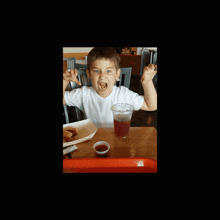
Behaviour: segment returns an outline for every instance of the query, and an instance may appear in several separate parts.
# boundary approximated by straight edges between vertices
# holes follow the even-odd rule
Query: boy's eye
[[[94,70],[93,72],[98,74],[99,73],[101,72],[98,70]],[[112,70],[107,70],[106,73],[111,74],[112,72]]]

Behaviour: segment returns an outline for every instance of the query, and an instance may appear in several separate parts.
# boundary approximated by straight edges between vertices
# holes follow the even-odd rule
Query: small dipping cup
[[[96,142],[93,146],[94,151],[95,151],[97,156],[101,156],[102,157],[107,156],[108,150],[109,152],[110,147],[109,143],[108,143],[104,141],[98,141],[100,142]],[[107,148],[106,150],[104,149]]]

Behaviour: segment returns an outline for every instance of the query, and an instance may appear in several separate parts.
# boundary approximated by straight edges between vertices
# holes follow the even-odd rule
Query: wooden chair
[[[148,50],[142,50],[141,59],[140,75],[140,77],[143,73],[143,70],[146,65],[147,67],[150,62],[150,51]]]
[[[157,52],[155,52],[153,58],[153,64],[157,65]]]
[[[80,64],[76,64],[75,67],[78,71],[78,80],[83,84],[80,86],[74,82],[70,82],[71,86],[71,89],[79,88],[83,86],[86,86],[91,87],[92,85],[92,83],[90,79],[89,78],[86,73],[87,65]],[[131,77],[132,69],[131,67],[127,68],[120,68],[121,70],[120,78],[119,83],[118,81],[119,86],[123,85],[129,89],[130,87],[130,81]],[[83,117],[81,116],[81,112],[79,108],[77,107],[75,107],[77,120],[79,121],[85,119],[85,115],[83,113]],[[116,80],[115,84],[115,86],[117,82]],[[68,124],[69,122],[69,117],[68,119]],[[123,78],[124,75],[124,80],[122,80]],[[68,118],[68,113],[67,116]],[[68,71],[70,71],[69,69]]]
[[[76,62],[75,67],[77,69],[78,73],[78,80],[82,83],[82,86],[81,86],[80,86],[77,84],[73,82],[70,82],[71,88],[72,89],[77,88],[81,88],[79,87],[85,86],[91,87],[92,86],[92,82],[91,81],[87,75],[86,73],[87,65],[88,64],[77,64]]]
[[[124,81],[123,87],[124,86],[128,88],[128,89],[130,88],[130,84],[132,69],[133,68],[130,67],[126,68],[120,68],[121,70],[120,78],[118,84],[116,80],[115,85],[119,84],[120,87],[122,85],[122,81]],[[123,79],[125,80],[122,80]]]
[[[83,64],[75,63],[75,68],[78,69],[85,69],[86,71],[87,67],[87,64]]]

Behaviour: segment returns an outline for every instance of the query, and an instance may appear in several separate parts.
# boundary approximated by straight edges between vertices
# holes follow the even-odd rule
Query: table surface
[[[99,128],[93,138],[89,141],[77,144],[78,149],[68,155],[72,158],[96,158],[98,157],[93,149],[94,144],[99,141],[107,141],[110,145],[110,149],[106,157],[112,158],[121,157],[145,157],[150,158],[157,161],[157,130],[153,127],[130,127],[129,135],[125,138],[120,138],[116,136],[115,137],[114,128]],[[68,158],[67,155],[63,158]]]

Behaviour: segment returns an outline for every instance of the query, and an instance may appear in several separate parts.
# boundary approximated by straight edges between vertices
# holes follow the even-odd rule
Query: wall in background
[[[63,47],[63,58],[64,58],[76,57],[76,63],[85,63],[85,56],[88,56],[88,54],[92,49],[94,47]]]
[[[63,53],[89,53],[91,51],[93,47],[63,47]]]

